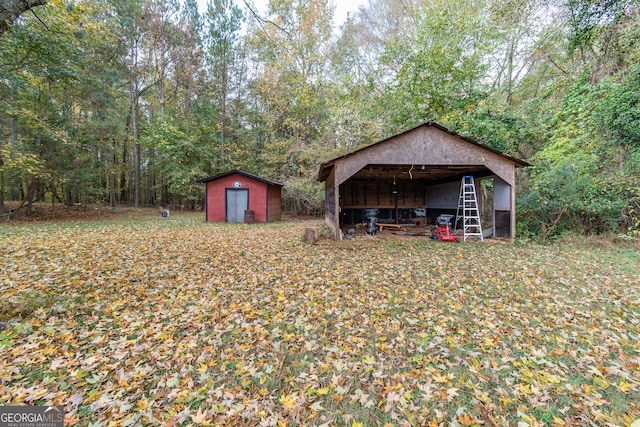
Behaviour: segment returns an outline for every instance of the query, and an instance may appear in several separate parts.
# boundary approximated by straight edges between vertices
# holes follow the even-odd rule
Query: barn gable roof
[[[229,175],[234,174],[240,174],[245,176],[265,183],[269,185],[279,186],[281,187],[284,185],[277,182],[269,180],[247,172],[240,170],[232,170],[225,172],[206,178],[196,181],[202,183],[206,183]]]
[[[372,147],[385,143],[390,140],[412,132],[421,127],[433,127],[445,132],[465,142],[476,146],[500,156],[513,162],[518,167],[524,167],[531,166],[531,164],[479,142],[469,137],[466,137],[439,124],[433,121],[427,121],[414,127],[383,139],[374,143],[351,152],[337,157],[322,163],[319,170],[318,181],[325,181],[329,175],[336,161],[353,156]]]

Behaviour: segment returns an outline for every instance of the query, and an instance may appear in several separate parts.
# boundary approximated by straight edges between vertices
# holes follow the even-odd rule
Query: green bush
[[[543,240],[567,232],[575,232],[587,235],[607,233],[637,233],[640,228],[640,211],[638,203],[640,199],[640,181],[636,176],[622,173],[611,175],[602,175],[584,170],[580,170],[580,165],[563,163],[550,168],[539,168],[532,174],[530,191],[518,199],[520,232],[527,235],[534,234],[541,236]]]

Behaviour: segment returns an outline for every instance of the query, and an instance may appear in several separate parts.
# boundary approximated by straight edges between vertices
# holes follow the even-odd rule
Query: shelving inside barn
[[[418,222],[424,223],[424,216],[426,201],[425,189],[427,182],[423,180],[407,180],[403,179],[383,180],[375,180],[355,179],[344,182],[340,187],[341,224],[358,224],[366,222],[367,218],[374,214],[370,210],[375,210],[375,216],[381,221],[402,224],[410,224]]]

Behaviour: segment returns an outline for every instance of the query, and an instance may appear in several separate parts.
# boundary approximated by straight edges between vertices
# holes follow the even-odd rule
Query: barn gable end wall
[[[455,166],[464,165],[484,165],[503,180],[510,185],[515,185],[515,163],[497,154],[467,142],[434,127],[428,126],[422,126],[411,132],[402,134],[387,140],[383,143],[375,144],[360,151],[357,155],[345,157],[337,160],[334,167],[335,175],[334,186],[338,186],[369,164],[402,164]]]

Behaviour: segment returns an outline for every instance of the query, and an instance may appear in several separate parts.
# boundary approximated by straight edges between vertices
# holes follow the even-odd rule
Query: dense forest
[[[241,169],[285,183],[284,208],[295,213],[318,213],[324,188],[316,180],[319,163],[430,119],[535,165],[520,172],[518,203],[519,234],[529,236],[563,232],[640,234],[640,2],[629,0],[371,0],[339,26],[333,25],[334,3],[328,0],[272,0],[263,12],[250,1],[209,0],[205,7],[192,0],[2,0],[0,55],[0,211],[10,216],[20,201],[22,213],[29,214],[35,201],[70,204],[203,207],[203,187],[195,181],[230,169]],[[24,2],[23,9],[6,12]]]

